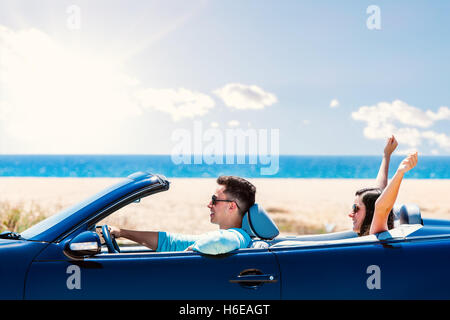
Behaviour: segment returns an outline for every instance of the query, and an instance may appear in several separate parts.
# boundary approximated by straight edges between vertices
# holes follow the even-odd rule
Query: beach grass
[[[34,202],[28,203],[21,202],[19,203],[12,203],[8,201],[0,201],[0,232],[6,231],[6,230],[19,233],[23,231],[46,218],[45,212],[40,205]]]

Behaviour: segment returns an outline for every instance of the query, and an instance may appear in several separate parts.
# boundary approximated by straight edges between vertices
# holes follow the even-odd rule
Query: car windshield
[[[110,187],[109,187],[79,203],[73,206],[59,212],[49,217],[35,225],[29,228],[19,235],[24,239],[32,239],[40,234],[56,225],[65,219],[81,209],[97,200],[108,193],[130,182],[130,179],[127,178]]]

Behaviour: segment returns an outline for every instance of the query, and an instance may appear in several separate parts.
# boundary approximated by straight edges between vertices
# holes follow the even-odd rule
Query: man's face
[[[210,201],[207,207],[210,209],[210,219],[211,223],[221,225],[225,221],[226,221],[229,215],[229,210],[231,202],[219,201],[217,201],[215,205],[212,204],[212,201]],[[218,200],[229,200],[227,196],[224,191],[225,191],[225,186],[220,185],[216,190],[214,194]]]

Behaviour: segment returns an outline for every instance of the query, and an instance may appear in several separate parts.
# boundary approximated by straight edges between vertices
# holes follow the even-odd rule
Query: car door
[[[404,297],[405,288],[398,287],[398,279],[404,270],[404,253],[401,241],[372,241],[366,243],[332,244],[316,244],[271,248],[279,261],[282,278],[282,299],[392,299]]]
[[[215,256],[202,255],[196,252],[175,252],[171,253],[143,252],[134,252],[113,254],[103,253],[78,261],[63,256],[59,245],[55,244],[33,262],[28,273],[25,289],[25,299],[280,299],[280,275],[275,256],[266,249],[241,249],[225,255]]]
[[[449,270],[450,266],[450,238],[447,236],[426,237],[414,237],[409,239],[402,244],[402,256],[399,262],[397,278],[397,286],[402,292],[401,299],[425,299],[446,300],[450,299],[450,274]]]

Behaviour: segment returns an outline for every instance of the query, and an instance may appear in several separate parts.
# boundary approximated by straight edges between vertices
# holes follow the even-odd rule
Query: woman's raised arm
[[[376,180],[376,186],[382,190],[387,187],[388,179],[388,172],[389,168],[390,158],[392,154],[398,145],[398,143],[393,135],[387,140],[384,150],[384,152],[381,164],[378,173]]]
[[[389,230],[388,229],[387,222],[389,214],[392,209],[397,198],[398,192],[405,172],[409,171],[416,166],[418,159],[418,153],[417,152],[407,156],[401,163],[392,179],[376,201],[374,214],[372,222],[370,229],[370,234],[373,234]]]

